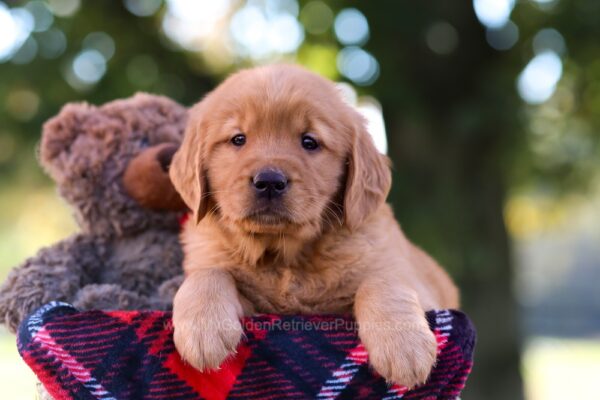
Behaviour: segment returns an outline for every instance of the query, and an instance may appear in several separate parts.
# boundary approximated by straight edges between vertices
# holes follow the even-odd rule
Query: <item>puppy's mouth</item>
[[[288,224],[292,222],[288,213],[286,210],[276,207],[261,207],[251,211],[247,216],[247,220],[248,219],[256,224],[274,226],[272,225],[281,225]]]
[[[263,225],[282,225],[287,224],[291,222],[291,221],[288,215],[277,212],[267,211],[261,211],[259,212],[254,212],[248,215],[248,219],[258,224]]]

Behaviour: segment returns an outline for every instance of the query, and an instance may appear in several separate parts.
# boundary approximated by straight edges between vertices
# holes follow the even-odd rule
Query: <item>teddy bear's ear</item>
[[[52,118],[45,123],[43,127],[42,136],[39,151],[39,161],[44,168],[55,181],[60,182],[67,172],[71,146],[80,132],[82,123],[93,109],[93,107],[85,103],[72,103],[64,106],[58,115]]]

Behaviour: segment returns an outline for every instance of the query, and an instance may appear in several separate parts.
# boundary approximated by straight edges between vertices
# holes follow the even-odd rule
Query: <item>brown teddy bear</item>
[[[66,301],[81,309],[168,309],[182,278],[181,264],[182,254],[178,239],[182,203],[169,181],[167,171],[171,158],[181,141],[188,110],[167,98],[145,94],[138,94],[131,98],[114,101],[99,107],[83,104],[67,104],[59,114],[44,125],[40,149],[40,162],[49,175],[56,181],[61,196],[73,207],[80,232],[52,246],[43,249],[12,271],[0,289],[0,319],[14,332],[22,320],[35,309],[52,300]]]

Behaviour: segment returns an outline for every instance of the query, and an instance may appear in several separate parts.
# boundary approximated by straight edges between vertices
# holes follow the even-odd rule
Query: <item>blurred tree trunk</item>
[[[519,336],[514,299],[511,292],[512,272],[509,242],[503,219],[503,207],[506,193],[505,176],[510,167],[510,158],[519,147],[518,99],[515,93],[514,78],[517,74],[497,52],[487,46],[483,30],[472,11],[471,2],[389,2],[381,1],[349,2],[364,12],[371,24],[371,38],[365,47],[380,61],[381,75],[371,90],[382,104],[387,125],[390,151],[395,167],[391,198],[398,218],[409,237],[435,256],[450,272],[461,288],[463,308],[475,323],[479,334],[474,370],[464,395],[464,399],[518,399],[523,398],[519,359]],[[435,54],[427,45],[426,37],[428,28],[439,22],[451,23],[458,35],[457,47],[448,55]]]

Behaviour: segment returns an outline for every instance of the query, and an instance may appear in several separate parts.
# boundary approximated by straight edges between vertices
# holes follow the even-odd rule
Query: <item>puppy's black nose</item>
[[[269,169],[267,170],[262,170],[254,176],[252,183],[256,192],[259,197],[275,198],[281,196],[286,190],[288,186],[288,181],[286,176],[282,173],[276,170]]]

